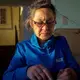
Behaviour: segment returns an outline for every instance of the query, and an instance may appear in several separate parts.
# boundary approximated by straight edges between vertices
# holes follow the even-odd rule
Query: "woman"
[[[29,27],[31,27],[34,33],[31,38],[30,40],[26,40],[21,42],[17,44],[17,48],[16,49],[15,54],[7,70],[4,74],[3,76],[3,80],[80,80],[78,79],[80,71],[80,67],[76,62],[72,55],[66,40],[63,36],[56,37],[55,38],[53,34],[54,30],[54,27],[56,23],[56,14],[55,7],[51,4],[50,0],[38,0],[30,6],[29,16],[27,20],[27,23]]]

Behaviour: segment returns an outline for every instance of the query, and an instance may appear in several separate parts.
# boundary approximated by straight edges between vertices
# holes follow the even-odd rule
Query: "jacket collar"
[[[40,48],[44,48],[49,47],[52,45],[53,45],[54,41],[54,36],[53,35],[47,40],[49,41],[47,41],[41,46],[39,45],[38,40],[35,34],[33,34],[31,38],[31,44],[36,47]]]

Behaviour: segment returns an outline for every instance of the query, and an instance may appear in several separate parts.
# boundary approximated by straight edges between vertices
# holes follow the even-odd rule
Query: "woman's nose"
[[[47,30],[48,29],[48,25],[46,24],[44,24],[42,28],[42,29]]]

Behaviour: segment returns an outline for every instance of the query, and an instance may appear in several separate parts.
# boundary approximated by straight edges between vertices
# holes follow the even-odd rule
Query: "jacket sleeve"
[[[77,80],[80,80],[80,66],[77,62],[75,58],[73,56],[69,46],[65,37],[62,37],[63,48],[63,52],[65,57],[65,62],[66,60],[67,67],[69,67],[73,69],[74,69],[77,74],[79,79]]]
[[[8,68],[3,75],[3,80],[29,80],[27,76],[26,70],[27,70],[29,66],[26,65],[24,56],[23,55],[22,46],[21,48],[19,44],[18,43],[16,49],[15,54],[12,59]]]

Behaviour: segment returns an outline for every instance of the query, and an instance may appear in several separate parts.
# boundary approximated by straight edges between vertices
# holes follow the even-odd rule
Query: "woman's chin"
[[[43,40],[47,40],[51,37],[49,36],[42,36],[41,40],[42,39]]]
[[[42,34],[38,36],[39,39],[44,41],[48,40],[51,36],[50,34]]]

